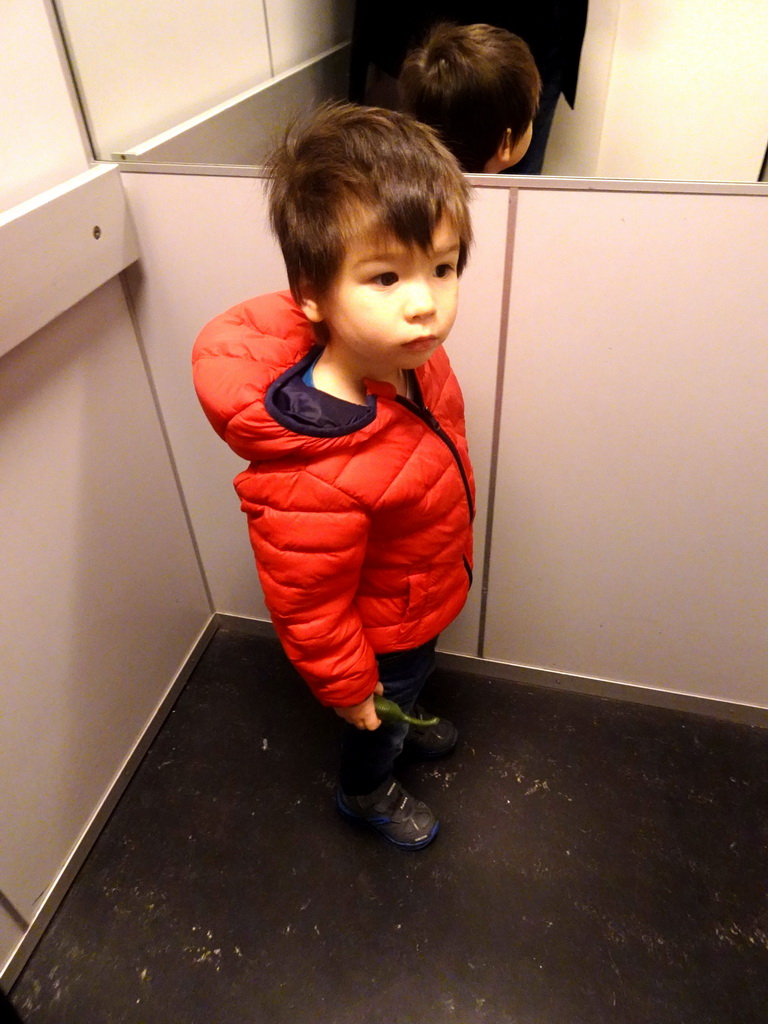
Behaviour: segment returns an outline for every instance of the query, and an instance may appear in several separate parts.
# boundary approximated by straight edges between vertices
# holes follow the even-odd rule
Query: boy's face
[[[312,322],[324,321],[328,331],[327,347],[362,379],[391,380],[401,370],[413,369],[425,363],[446,338],[454,322],[458,298],[457,264],[459,256],[459,236],[444,217],[434,232],[429,250],[407,247],[396,239],[365,232],[351,240],[339,271],[328,293],[320,299],[302,302],[303,310]]]

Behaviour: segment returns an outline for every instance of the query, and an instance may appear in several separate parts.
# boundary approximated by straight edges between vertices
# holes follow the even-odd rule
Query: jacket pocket
[[[400,632],[400,642],[407,641],[409,636],[414,633],[428,609],[432,592],[431,573],[415,573],[408,576],[408,589],[407,602]]]

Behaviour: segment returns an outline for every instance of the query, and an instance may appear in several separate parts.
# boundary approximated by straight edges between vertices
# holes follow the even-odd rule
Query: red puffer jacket
[[[462,393],[441,347],[416,374],[424,407],[397,396],[392,385],[369,380],[366,406],[346,402],[306,385],[302,378],[318,352],[310,324],[287,292],[246,301],[215,318],[202,330],[193,351],[194,382],[201,404],[214,429],[249,466],[233,481],[249,523],[249,532],[267,605],[286,653],[323,704],[350,707],[371,695],[378,677],[374,654],[413,648],[437,635],[463,607],[470,583],[474,486],[466,447]]]

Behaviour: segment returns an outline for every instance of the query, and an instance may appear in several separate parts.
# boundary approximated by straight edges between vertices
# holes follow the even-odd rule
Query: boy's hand
[[[350,724],[359,729],[373,731],[382,724],[374,709],[373,693],[366,699],[360,704],[348,707],[339,707],[334,709],[337,714]],[[374,692],[376,694],[383,695],[383,686],[381,682],[377,682]]]

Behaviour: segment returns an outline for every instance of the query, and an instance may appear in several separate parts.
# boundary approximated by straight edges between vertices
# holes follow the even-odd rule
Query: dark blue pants
[[[359,730],[345,722],[342,735],[340,778],[341,790],[350,795],[360,795],[372,792],[392,773],[394,761],[401,752],[407,731],[407,725],[381,726],[373,731]],[[406,712],[411,711],[427,678],[434,669],[436,638],[419,647],[405,651],[377,655],[379,678],[384,688],[384,696],[396,702]]]

